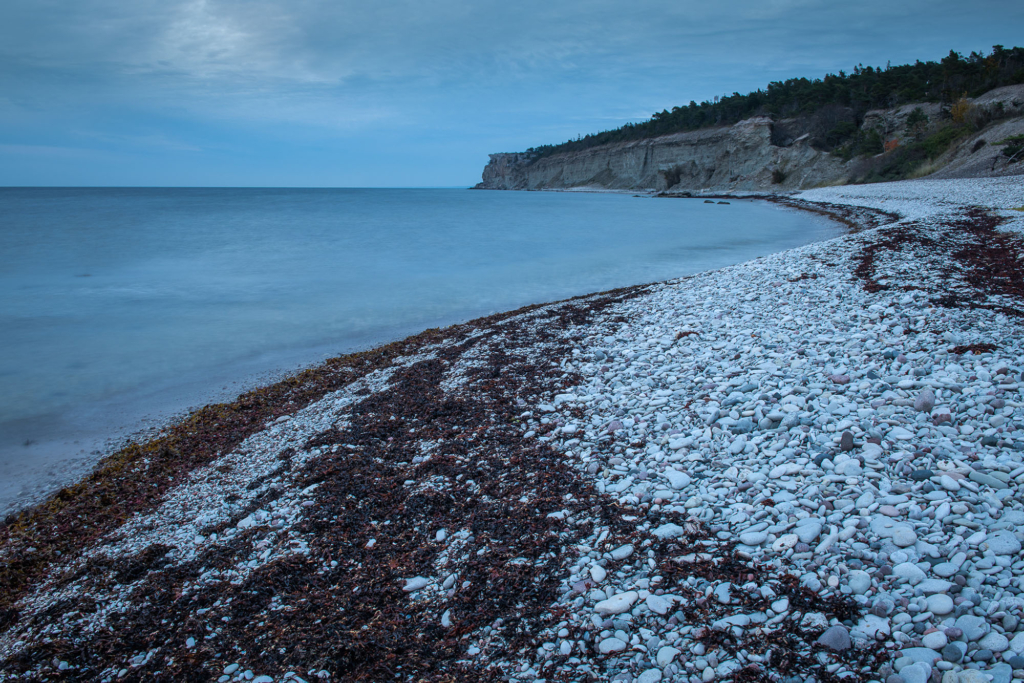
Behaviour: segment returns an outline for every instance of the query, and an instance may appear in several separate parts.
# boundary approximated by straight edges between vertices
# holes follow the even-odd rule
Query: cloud
[[[920,0],[837,3],[830,0],[590,0],[586,2],[523,0],[513,3],[478,0],[131,0],[5,0],[0,6],[0,142],[66,146],[97,143],[190,154],[233,146],[246,159],[282,144],[349,141],[343,150],[323,153],[356,165],[366,138],[375,137],[390,145],[415,145],[421,140],[479,144],[481,159],[498,144],[537,145],[611,127],[678,104],[761,87],[771,80],[849,69],[854,65],[940,58],[948,49],[985,50],[993,43],[1013,44],[1024,17],[1024,5],[988,0]]]

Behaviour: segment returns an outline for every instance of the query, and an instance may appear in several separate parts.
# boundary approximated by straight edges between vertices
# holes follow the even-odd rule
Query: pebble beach
[[[369,352],[344,357],[228,404],[204,408],[150,442],[115,453],[91,476],[41,505],[8,518],[0,534],[0,680],[501,681],[1005,683],[1024,677],[1024,189],[1018,177],[919,181],[814,189],[778,201],[834,216],[849,228],[839,237],[699,275],[541,305],[422,334]]]

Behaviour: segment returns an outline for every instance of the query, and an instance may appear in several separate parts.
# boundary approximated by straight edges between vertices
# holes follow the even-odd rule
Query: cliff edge
[[[477,189],[527,190],[587,188],[678,192],[725,191],[791,191],[823,186],[934,175],[941,177],[974,177],[1024,174],[1024,162],[1004,154],[1007,139],[1024,134],[1024,84],[998,88],[970,102],[977,119],[952,132],[956,136],[932,157],[921,159],[919,148],[936,149],[929,141],[942,136],[951,137],[950,112],[936,104],[909,104],[894,109],[868,111],[858,128],[883,140],[886,150],[876,155],[848,158],[820,148],[817,143],[821,134],[820,116],[777,120],[765,116],[753,117],[730,126],[703,129],[543,156],[523,152],[491,154]],[[910,135],[915,109],[931,123]],[[998,111],[998,116],[980,115]]]

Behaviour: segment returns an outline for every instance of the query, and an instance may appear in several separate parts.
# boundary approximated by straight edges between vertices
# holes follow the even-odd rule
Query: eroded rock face
[[[846,177],[846,164],[840,159],[810,147],[808,135],[785,141],[785,146],[773,143],[773,123],[768,117],[754,117],[731,126],[680,133],[655,138],[601,146],[572,153],[558,154],[532,161],[526,153],[492,154],[479,187],[485,189],[553,189],[591,186],[604,188],[697,191],[704,189],[733,190],[793,189],[842,180]],[[775,170],[785,174],[785,180],[779,184],[772,181]]]
[[[844,183],[863,174],[863,159],[847,161],[811,146],[811,138],[822,133],[820,123],[806,117],[773,121],[768,117],[753,117],[733,125],[672,134],[654,138],[609,144],[573,152],[560,153],[534,160],[528,153],[491,154],[478,189],[528,190],[582,188],[683,192],[716,191],[787,191]],[[1024,84],[995,89],[973,100],[975,106],[988,111],[999,105],[1002,118],[954,144],[933,163],[934,177],[961,178],[1024,174],[1024,164],[1008,162],[998,141],[1024,132]],[[861,130],[877,130],[884,139],[905,145],[907,117],[918,107],[934,122],[940,119],[940,106],[930,103],[909,103],[893,109],[867,111],[861,124]]]

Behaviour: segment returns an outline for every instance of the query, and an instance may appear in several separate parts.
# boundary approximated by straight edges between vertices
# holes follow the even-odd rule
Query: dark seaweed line
[[[295,661],[316,661],[353,679],[377,679],[399,668],[446,681],[463,635],[504,614],[500,638],[513,650],[529,636],[520,624],[550,607],[558,580],[540,564],[496,574],[496,560],[557,554],[563,540],[549,528],[556,523],[532,511],[566,505],[563,491],[573,492],[575,508],[595,510],[607,504],[581,485],[572,471],[549,447],[524,447],[513,417],[517,407],[511,396],[534,398],[552,371],[518,359],[505,349],[544,342],[549,366],[562,350],[558,333],[589,319],[597,310],[646,290],[632,289],[555,308],[549,322],[528,334],[511,313],[492,320],[508,339],[493,350],[486,378],[453,402],[437,395],[440,374],[466,350],[491,335],[480,335],[441,350],[437,359],[420,362],[398,373],[387,391],[369,396],[352,410],[352,424],[343,433],[322,435],[315,445],[359,443],[366,448],[356,456],[319,458],[304,474],[305,482],[322,483],[315,514],[305,521],[302,530],[313,537],[310,556],[332,557],[343,548],[348,559],[328,576],[321,575],[319,563],[293,559],[274,563],[239,587],[222,587],[184,602],[175,599],[183,583],[194,580],[202,568],[232,566],[254,538],[241,537],[232,549],[166,571],[158,568],[165,548],[149,548],[137,557],[109,566],[95,566],[73,578],[87,585],[146,576],[132,598],[138,608],[115,622],[113,631],[77,643],[72,636],[34,645],[2,667],[8,671],[33,671],[58,657],[87,663],[71,676],[85,681],[105,669],[116,669],[131,655],[167,645],[168,631],[182,642],[191,632],[199,642],[205,632],[195,618],[195,610],[230,599],[232,613],[258,614],[272,597],[304,595],[295,610],[273,613],[281,620],[258,638],[247,619],[233,619],[217,632],[217,643],[245,643],[227,649],[250,651],[250,659],[274,671]],[[435,613],[407,605],[395,576],[412,575],[429,563],[432,550],[413,529],[428,516],[456,527],[466,524],[495,553],[462,569],[463,575],[477,579],[453,601],[468,619],[446,639],[439,636]],[[466,490],[410,500],[401,483],[411,476],[449,476],[466,469],[471,458],[478,481],[483,461],[500,474],[459,505]],[[161,674],[179,680],[211,676],[207,661],[213,654],[201,648],[163,668]],[[411,473],[394,463],[409,461],[413,446],[408,424],[417,424],[415,440],[438,439],[444,454]],[[20,623],[18,629],[53,620],[71,627],[76,615],[96,610],[85,598]],[[394,515],[386,544],[366,551],[367,516],[380,517],[383,510]],[[132,671],[128,677],[155,675],[158,660]],[[465,427],[486,431],[486,439],[465,439]],[[529,484],[529,503],[516,503],[512,496]],[[276,647],[252,656],[272,636]],[[622,525],[617,514],[605,515],[610,526]],[[356,511],[345,506],[352,498],[363,501]],[[462,337],[483,325],[458,329]],[[486,594],[498,597],[485,610]],[[523,609],[510,609],[511,595]],[[589,532],[586,525],[573,530],[578,535]],[[563,387],[574,379],[558,377]],[[288,657],[278,656],[284,642]],[[534,520],[510,526],[510,520]],[[326,607],[331,614],[313,616]],[[323,643],[329,651],[315,651]]]
[[[945,279],[943,291],[930,291],[935,305],[950,308],[986,309],[1017,317],[1024,316],[1024,308],[986,302],[990,296],[1024,302],[1024,239],[1019,235],[997,230],[1007,220],[977,207],[967,210],[961,218],[947,221],[926,231],[919,225],[910,223],[884,228],[863,246],[854,259],[856,266],[853,274],[862,280],[865,291],[874,293],[893,287],[876,281],[876,260],[885,253],[896,254],[908,249],[922,250],[931,258],[946,264],[942,269]],[[902,284],[903,290],[921,289],[921,282]]]
[[[429,329],[417,335],[370,350],[337,357],[280,382],[245,393],[233,402],[206,406],[167,428],[166,433],[143,444],[129,444],[101,461],[93,473],[75,485],[65,487],[43,503],[8,516],[0,529],[0,630],[15,616],[14,603],[39,581],[54,561],[65,561],[136,514],[145,513],[159,505],[167,491],[183,480],[190,471],[229,451],[274,419],[295,413],[311,403],[379,369],[390,367],[396,358],[415,354],[427,347],[463,337],[475,331],[549,306],[639,290],[642,286],[573,298],[552,304],[537,304],[442,329]]]

